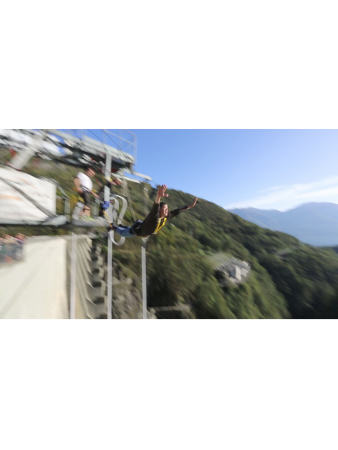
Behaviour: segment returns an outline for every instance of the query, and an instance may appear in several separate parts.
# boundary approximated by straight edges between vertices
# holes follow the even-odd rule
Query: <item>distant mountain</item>
[[[338,245],[338,204],[330,203],[314,203],[301,204],[299,207],[283,212],[275,210],[262,210],[254,208],[238,209],[231,210],[231,212],[238,215],[244,219],[254,223],[262,227],[277,231],[281,231],[292,235],[306,243],[317,246],[331,246]]]

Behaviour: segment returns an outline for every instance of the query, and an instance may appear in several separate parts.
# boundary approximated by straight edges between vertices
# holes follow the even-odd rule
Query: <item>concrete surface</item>
[[[60,237],[50,237],[29,238],[25,244],[23,261],[8,264],[0,266],[0,318],[14,319],[18,318],[27,319],[68,318],[69,312],[67,286],[67,260],[66,256],[67,244],[66,240]]]

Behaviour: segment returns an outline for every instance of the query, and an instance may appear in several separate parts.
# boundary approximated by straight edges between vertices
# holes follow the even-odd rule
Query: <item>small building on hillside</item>
[[[216,269],[215,274],[216,277],[222,286],[226,286],[230,284],[238,285],[244,283],[247,279],[250,273],[251,269],[250,265],[246,261],[242,261],[238,259],[232,257],[224,262]]]

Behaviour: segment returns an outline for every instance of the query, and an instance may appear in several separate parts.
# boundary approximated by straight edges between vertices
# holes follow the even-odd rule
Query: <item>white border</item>
[[[335,388],[337,377],[336,341],[337,326],[335,321],[281,321],[275,320],[221,321],[121,321],[1,321],[0,338],[8,344],[3,346],[1,421],[2,425],[2,441],[5,449],[73,449],[111,448],[128,449],[224,449],[300,449],[336,448],[338,438],[335,431],[337,392]]]

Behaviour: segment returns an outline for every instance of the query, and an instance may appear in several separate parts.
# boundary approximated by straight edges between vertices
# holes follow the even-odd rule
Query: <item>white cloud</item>
[[[314,201],[319,202],[329,202],[338,203],[338,177],[330,177],[317,182],[302,184],[297,184],[285,186],[277,186],[261,191],[259,195],[246,201],[236,202],[225,206],[226,209],[242,208],[253,207],[263,209],[276,209],[283,211],[290,209],[300,204]]]

